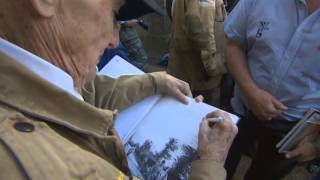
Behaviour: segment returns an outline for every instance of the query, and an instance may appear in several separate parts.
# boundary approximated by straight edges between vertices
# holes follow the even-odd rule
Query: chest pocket
[[[96,156],[80,148],[75,144],[67,140],[55,132],[44,122],[33,121],[19,114],[14,114],[4,119],[0,119],[0,139],[5,145],[21,168],[30,179],[44,179],[48,180],[59,179],[115,179],[122,173],[107,162]]]

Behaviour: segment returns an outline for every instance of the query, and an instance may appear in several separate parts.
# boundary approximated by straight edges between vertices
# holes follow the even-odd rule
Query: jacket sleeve
[[[158,93],[162,93],[165,85],[165,72],[159,72],[155,73],[133,76],[121,76],[120,78],[116,79],[106,76],[97,76],[93,82],[87,84],[82,90],[82,95],[86,102],[96,107],[104,109],[116,110],[122,110],[129,106],[134,104],[145,98]]]
[[[200,49],[206,49],[208,46],[210,41],[208,37],[210,34],[207,28],[211,25],[205,24],[205,22],[201,16],[201,11],[200,7],[201,3],[200,0],[185,0],[185,18],[186,32],[188,37],[194,44],[196,46]]]
[[[191,173],[189,179],[192,180],[225,180],[226,178],[226,172],[224,168],[223,169],[223,165],[211,160],[197,160],[192,163]]]
[[[199,48],[201,55],[201,59],[203,64],[206,71],[209,76],[215,76],[220,75],[226,72],[224,57],[224,47],[225,42],[223,28],[223,23],[226,16],[226,11],[222,0],[188,0],[186,7],[186,28],[188,36],[195,45]]]

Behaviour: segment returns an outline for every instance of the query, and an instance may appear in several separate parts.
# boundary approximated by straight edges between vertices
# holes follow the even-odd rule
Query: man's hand
[[[249,108],[259,120],[270,120],[275,117],[279,116],[282,112],[289,109],[269,93],[259,88],[255,88],[255,89],[247,93],[246,94],[246,98]]]
[[[187,96],[192,97],[192,95],[189,84],[172,76],[168,74],[166,74],[165,86],[164,91],[163,93],[167,95],[172,96],[176,98],[182,102],[186,104],[188,104],[188,101]]]
[[[247,47],[244,45],[232,40],[227,38],[226,59],[227,64],[230,72],[236,80],[240,87],[247,101],[249,107],[257,117],[262,120],[270,120],[274,117],[278,116],[284,111],[289,109],[267,92],[259,88],[255,83],[251,76],[250,72],[248,68],[247,57],[246,53]]]
[[[198,95],[198,96],[194,98],[197,103],[200,103],[204,101],[204,97],[202,95]]]
[[[228,114],[225,112],[219,111],[215,111],[215,112],[208,114],[202,122],[200,126],[199,135],[199,139],[198,152],[200,159],[204,159],[213,160],[219,163],[224,164],[226,158],[230,147],[232,143],[234,138],[238,131],[237,127],[232,121]],[[207,118],[214,118],[216,117],[222,117],[223,120],[214,124]]]
[[[297,158],[298,161],[303,162],[309,161],[312,160],[316,158],[318,154],[318,151],[314,144],[316,143],[320,143],[318,138],[317,142],[314,142],[314,140],[318,134],[319,133],[316,133],[305,137],[298,145],[296,148],[291,151],[287,152],[285,156],[289,159],[293,158]]]

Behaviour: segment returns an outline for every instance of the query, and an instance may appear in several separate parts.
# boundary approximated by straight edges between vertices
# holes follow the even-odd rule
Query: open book
[[[173,98],[161,96],[152,96],[119,113],[116,121],[115,126],[125,144],[125,148],[129,161],[129,165],[133,175],[142,177],[145,179],[187,179],[191,166],[191,162],[197,158],[197,150],[199,125],[207,113],[218,109],[204,103],[196,103],[194,99],[189,98],[189,104],[185,105]],[[116,55],[99,73],[107,75],[117,78],[119,75],[130,74],[142,74],[143,72],[134,67]],[[230,114],[231,117],[236,124],[238,121],[238,117],[234,115]]]
[[[281,153],[285,153],[291,150],[302,141],[303,138],[320,130],[320,111],[314,109],[310,109],[303,117],[287,134],[276,146],[278,149],[279,147],[278,152]]]

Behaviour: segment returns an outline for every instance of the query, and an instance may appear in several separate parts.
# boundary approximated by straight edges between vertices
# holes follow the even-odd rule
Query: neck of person
[[[0,37],[7,40],[12,43],[32,53],[46,61],[54,65],[69,74],[73,79],[76,87],[74,88],[80,88],[83,86],[84,78],[81,78],[81,72],[78,71],[77,63],[71,63],[76,61],[74,61],[70,60],[69,56],[67,56],[64,52],[63,54],[62,46],[57,42],[47,43],[45,43],[49,41],[45,39],[41,39],[41,36],[37,36],[37,38],[31,38],[36,36],[31,35],[30,34],[28,38],[33,39],[33,41],[25,41],[24,37],[18,38],[12,38],[4,36],[3,34],[3,37],[0,30]],[[50,44],[55,44],[55,46],[51,47],[47,45]],[[55,47],[57,48],[52,48]]]
[[[314,12],[320,8],[320,0],[310,0],[307,2],[308,6],[309,15],[310,15]]]

